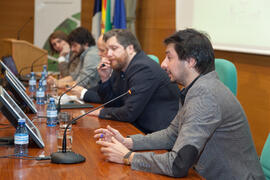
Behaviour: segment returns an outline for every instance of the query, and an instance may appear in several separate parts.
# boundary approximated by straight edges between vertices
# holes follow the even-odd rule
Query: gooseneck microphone
[[[67,93],[77,86],[79,84],[88,78],[91,77],[92,74],[96,72],[95,71],[90,73],[80,81],[75,84],[63,93],[61,94],[58,100],[57,108],[57,112],[60,113],[61,109],[61,105],[60,101],[63,95]],[[102,64],[101,67],[102,65],[102,67],[106,65]]]
[[[131,88],[131,89],[124,93],[109,101],[87,112],[69,121],[64,131],[63,137],[62,148],[62,152],[56,152],[51,154],[51,161],[52,163],[63,164],[71,164],[80,163],[85,161],[85,157],[84,157],[81,155],[74,152],[66,152],[66,132],[70,125],[79,119],[92,112],[103,107],[108,104],[128,94],[132,95],[135,91],[135,90]]]
[[[60,113],[61,109],[61,103],[60,103],[62,96],[70,91],[74,88],[79,84],[88,78],[89,78],[92,73],[91,73],[85,77],[80,81],[75,84],[63,93],[59,96],[57,107],[57,112]]]
[[[17,40],[20,40],[20,34],[21,32],[24,28],[33,18],[32,15],[23,25],[18,31],[17,34]]]
[[[19,77],[23,71],[27,69],[32,68],[32,66],[33,65],[30,66],[22,67],[19,72]],[[47,64],[49,65],[53,65],[57,63],[57,61],[53,61],[50,63]],[[33,67],[40,67],[46,64],[37,64],[39,65],[34,65]]]
[[[33,68],[35,63],[40,60],[40,59],[46,55],[48,54],[46,53],[43,54],[33,61],[31,65],[31,72],[33,72]]]

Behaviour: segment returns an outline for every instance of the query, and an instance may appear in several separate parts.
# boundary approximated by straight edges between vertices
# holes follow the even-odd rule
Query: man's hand
[[[79,100],[81,97],[81,93],[83,89],[86,89],[81,86],[77,86],[75,87],[71,90],[71,94],[76,95]]]
[[[64,41],[62,43],[62,49],[60,53],[59,52],[59,56],[66,56],[70,51],[70,47],[68,43]]]
[[[51,85],[56,85],[57,83],[57,79],[56,79],[52,76],[48,76],[47,81],[48,84]]]
[[[118,141],[125,145],[127,148],[131,149],[133,145],[132,139],[131,138],[127,138],[123,137],[121,133],[117,130],[108,125],[106,129],[105,128],[101,128],[97,129],[93,132],[95,132],[94,138],[99,139],[103,141],[110,142],[112,142],[112,137],[113,137]]]
[[[110,65],[110,61],[109,60],[105,58],[101,58],[101,61],[97,69],[101,80],[103,82],[107,81],[110,77],[112,72],[112,69]]]
[[[106,157],[109,161],[122,164],[125,162],[123,162],[123,158],[129,151],[129,149],[123,145],[123,144],[118,141],[113,137],[111,138],[112,142],[110,142],[99,140],[96,143],[104,147],[101,147],[101,151]]]

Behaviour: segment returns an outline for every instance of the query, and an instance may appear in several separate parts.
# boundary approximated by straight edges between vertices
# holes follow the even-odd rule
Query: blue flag
[[[113,28],[120,29],[126,29],[126,12],[125,7],[124,0],[115,0],[114,14],[113,21]]]

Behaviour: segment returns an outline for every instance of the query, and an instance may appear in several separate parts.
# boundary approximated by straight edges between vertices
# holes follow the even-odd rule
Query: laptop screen
[[[17,68],[13,59],[12,56],[5,56],[7,57],[3,57],[2,60],[4,63],[10,70],[14,75],[18,77],[19,75]]]
[[[14,74],[9,68],[10,67],[7,67],[5,63],[1,61],[0,60],[0,64],[2,68],[3,73],[2,71],[3,74],[5,72],[3,71],[8,71],[12,77],[13,80],[16,81],[17,85],[18,83],[19,85],[25,92],[26,88],[25,87],[21,82]]]
[[[15,102],[9,95],[1,85],[0,87],[0,108],[2,112],[5,116],[16,129],[18,122],[19,117],[20,118],[24,118],[26,121],[26,127],[28,131],[30,136],[38,146],[38,147],[43,148],[45,146],[40,133],[38,129]]]
[[[28,95],[26,93],[20,86],[12,77],[13,77],[7,70],[5,73],[5,78],[7,81],[9,85],[9,89],[16,98],[17,101],[16,101],[20,106],[25,108],[29,108],[30,112],[33,113],[37,113],[37,110],[35,105]]]

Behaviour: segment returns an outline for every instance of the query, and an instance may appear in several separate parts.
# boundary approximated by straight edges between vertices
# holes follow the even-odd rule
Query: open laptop
[[[5,90],[1,85],[0,88],[0,109],[3,114],[10,122],[16,129],[18,122],[19,117],[20,118],[24,118],[26,122],[26,127],[29,133],[31,139],[37,144],[39,148],[44,148],[44,146],[45,146],[41,135],[38,129],[32,122],[28,117],[15,102]]]
[[[21,82],[16,76],[19,74],[17,73],[18,74],[14,74],[14,71],[9,70],[11,69],[5,64],[8,64],[6,63],[10,61],[7,61],[3,62],[5,61],[0,61],[0,64],[3,72],[4,70],[9,72],[10,74],[10,75],[15,82],[16,80],[16,82],[25,92],[26,88],[25,87]],[[17,70],[15,71],[16,73],[17,71]]]
[[[12,93],[16,99],[17,104],[25,110],[28,111],[29,109],[31,113],[37,113],[37,110],[35,105],[28,95],[26,93],[18,83],[19,82],[15,81],[11,74],[12,74],[7,71],[3,74],[5,74],[5,79],[6,79],[8,84],[8,88]],[[26,108],[28,109],[25,109]]]

